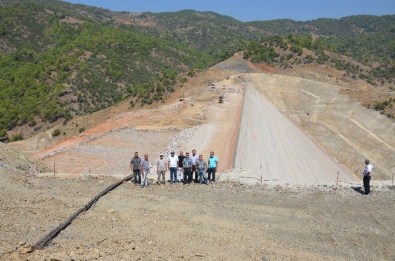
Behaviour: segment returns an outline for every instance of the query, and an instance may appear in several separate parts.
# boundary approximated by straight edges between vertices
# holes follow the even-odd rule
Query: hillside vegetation
[[[290,69],[299,64],[327,64],[345,72],[346,77],[365,80],[373,86],[391,86],[395,76],[394,64],[395,44],[395,16],[356,16],[339,19],[321,19],[305,22],[286,20],[244,23],[229,17],[210,12],[199,12],[188,10],[172,13],[151,13],[135,14],[119,12],[58,1],[9,0],[0,2],[0,137],[5,140],[9,131],[22,126],[29,126],[31,134],[40,130],[44,123],[48,124],[67,121],[76,116],[89,113],[109,107],[125,99],[130,99],[130,107],[153,103],[162,99],[194,74],[195,69],[205,69],[231,56],[238,51],[244,51],[244,57],[256,63],[267,63],[279,68]],[[373,102],[372,107],[384,111],[392,108],[393,100]],[[9,138],[15,140],[23,138],[21,134]],[[350,57],[342,60],[338,55]]]

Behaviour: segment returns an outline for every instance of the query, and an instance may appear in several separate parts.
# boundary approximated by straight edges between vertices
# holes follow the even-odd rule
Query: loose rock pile
[[[188,141],[196,131],[199,127],[192,127],[190,128],[184,129],[174,136],[173,138],[169,143],[167,147],[163,150],[164,158],[168,157],[172,151],[176,153],[177,156],[180,149],[180,147]],[[156,166],[158,161],[156,156],[154,161],[151,161],[150,168],[156,170]],[[151,159],[153,158],[151,155]]]

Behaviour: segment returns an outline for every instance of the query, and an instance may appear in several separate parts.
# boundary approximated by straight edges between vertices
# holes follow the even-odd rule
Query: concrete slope
[[[325,153],[304,134],[297,126],[275,108],[261,93],[257,91],[254,85],[248,84],[246,89],[245,98],[238,144],[235,161],[235,167],[240,168],[249,169],[254,177],[258,179],[262,176],[264,181],[277,181],[282,183],[301,184],[327,183],[335,181],[339,171],[339,180],[344,181],[354,181],[353,177],[339,166],[332,158]]]
[[[340,94],[342,87],[305,79],[280,75],[266,74],[249,74],[245,77],[252,84],[281,112],[290,118],[331,155],[360,179],[364,164],[365,157],[369,159],[375,167],[373,171],[373,180],[390,180],[395,172],[395,122],[373,110],[368,109],[360,105],[360,103]]]

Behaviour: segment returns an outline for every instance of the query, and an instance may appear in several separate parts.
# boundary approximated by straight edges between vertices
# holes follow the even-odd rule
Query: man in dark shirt
[[[182,151],[180,151],[178,158],[178,163],[177,180],[178,182],[182,182],[184,181],[183,178],[183,161],[185,157],[186,156],[184,156]]]
[[[185,156],[183,161],[184,175],[184,184],[190,184],[192,181],[192,167],[193,163],[191,158],[189,156],[189,152],[186,152],[186,156]]]
[[[192,176],[194,172],[195,173],[194,178],[195,176],[194,181],[196,183],[198,183],[198,177],[197,166],[197,162],[199,158],[200,157],[196,154],[196,150],[194,149],[193,148],[191,157],[192,161]]]
[[[135,152],[135,154],[133,158],[131,159],[130,163],[130,167],[133,172],[134,178],[134,183],[140,184],[141,180],[141,158],[139,158],[138,153],[139,152]]]

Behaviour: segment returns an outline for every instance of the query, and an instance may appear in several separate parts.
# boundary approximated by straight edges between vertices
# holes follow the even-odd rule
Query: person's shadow
[[[363,195],[365,194],[363,190],[362,191],[362,187],[352,187],[353,190]]]

